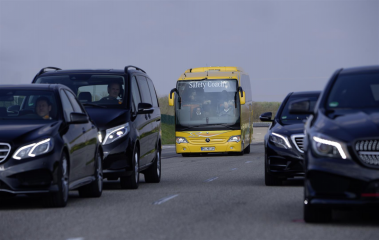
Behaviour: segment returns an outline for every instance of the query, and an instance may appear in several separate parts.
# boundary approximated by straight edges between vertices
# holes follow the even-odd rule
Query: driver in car
[[[37,98],[36,103],[36,107],[35,112],[36,112],[38,116],[42,117],[44,119],[52,119],[50,116],[51,108],[52,110],[52,105],[50,101],[47,97],[42,97],[44,96]]]
[[[116,100],[118,101],[117,97],[119,96],[121,89],[121,85],[118,83],[113,82],[108,84],[108,88],[107,88],[109,96],[108,94],[108,96],[101,99],[101,101],[108,100],[112,101]]]

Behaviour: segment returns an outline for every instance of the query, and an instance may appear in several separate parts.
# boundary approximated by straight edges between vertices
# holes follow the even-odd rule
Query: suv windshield
[[[308,118],[309,114],[290,114],[289,111],[289,106],[291,102],[298,100],[309,100],[310,102],[310,109],[314,109],[314,107],[318,99],[319,95],[320,94],[300,94],[298,95],[292,95],[287,101],[281,113],[280,114],[279,118],[282,123],[282,124],[287,125],[301,123]]]
[[[76,94],[79,100],[83,105],[88,106],[116,107],[120,106],[126,100],[125,96],[126,88],[124,76],[116,75],[76,74],[70,74],[68,75],[59,75],[47,76],[41,77],[36,80],[36,83],[62,84],[67,86],[73,90]]]
[[[331,91],[327,101],[327,109],[349,109],[372,108],[379,108],[379,74],[375,74],[357,74],[353,75],[341,76],[337,79]]]
[[[184,130],[195,127],[199,130],[199,128],[210,129],[238,129],[240,122],[240,112],[239,99],[237,93],[237,80],[225,80],[219,79],[217,80],[183,81],[178,81],[177,86],[181,99],[181,104],[179,104],[179,98],[176,98],[176,120],[177,130]]]
[[[57,112],[58,112],[55,98],[53,92],[49,91],[27,90],[20,90],[4,89],[0,91],[0,120],[27,120],[31,121],[42,120],[52,120],[57,119]]]

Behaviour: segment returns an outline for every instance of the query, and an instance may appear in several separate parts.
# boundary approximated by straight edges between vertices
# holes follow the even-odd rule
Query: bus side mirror
[[[169,106],[174,106],[175,93],[171,93],[173,94],[170,93],[170,94],[168,97]]]
[[[246,96],[244,91],[240,91],[239,94],[240,100],[240,104],[243,105],[244,105],[246,100],[245,97]]]

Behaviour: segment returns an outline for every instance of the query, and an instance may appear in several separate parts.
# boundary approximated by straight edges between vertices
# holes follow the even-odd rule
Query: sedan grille
[[[3,162],[7,157],[11,149],[11,146],[8,144],[4,143],[0,143],[0,162]]]
[[[295,134],[297,135],[292,135],[291,138],[293,143],[296,147],[299,152],[304,153],[303,140],[304,142],[304,134]]]
[[[369,166],[375,167],[379,167],[379,140],[360,140],[362,141],[357,141],[355,144],[355,149],[358,155],[359,160],[363,163]]]

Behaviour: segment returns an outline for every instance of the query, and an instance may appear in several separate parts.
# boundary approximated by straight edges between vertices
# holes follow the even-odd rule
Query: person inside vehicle
[[[118,100],[119,95],[122,89],[122,88],[120,84],[116,82],[113,82],[108,84],[108,88],[107,88],[109,96],[108,94],[108,96],[101,99],[102,100]]]
[[[44,119],[52,119],[50,115],[51,109],[52,109],[52,105],[49,99],[49,98],[42,96],[38,98],[37,97],[35,111],[36,112],[38,116],[42,117]]]
[[[223,105],[223,107],[220,112],[219,115],[220,117],[225,116],[233,116],[233,110],[229,103],[225,101]]]

